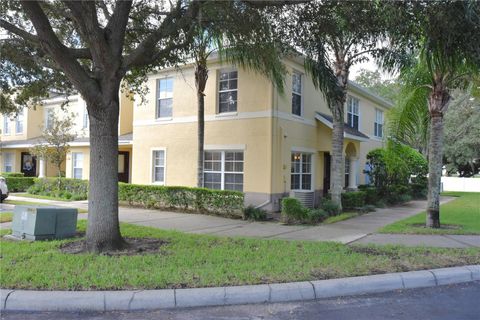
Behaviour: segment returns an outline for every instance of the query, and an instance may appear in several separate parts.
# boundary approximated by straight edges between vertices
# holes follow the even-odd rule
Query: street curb
[[[44,291],[0,289],[0,311],[27,311],[32,312],[55,311],[127,311],[209,306],[304,301],[326,298],[384,292],[405,289],[429,287],[467,282],[480,280],[480,264],[468,266],[376,275],[347,278],[301,282],[222,287],[180,289],[121,291]]]

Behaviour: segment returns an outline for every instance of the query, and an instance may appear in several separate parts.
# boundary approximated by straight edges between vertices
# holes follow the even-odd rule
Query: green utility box
[[[78,212],[77,209],[72,208],[33,206],[22,206],[19,205],[15,206],[12,227],[12,234],[15,238],[31,240],[61,239],[75,236],[76,231],[77,219]]]

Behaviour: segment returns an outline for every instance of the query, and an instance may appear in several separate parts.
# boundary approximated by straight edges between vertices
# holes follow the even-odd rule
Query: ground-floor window
[[[312,154],[295,152],[292,152],[291,157],[291,190],[312,190]]]
[[[242,151],[206,151],[204,157],[204,187],[212,189],[230,190],[243,191],[243,175],[244,155]]]
[[[72,153],[72,174],[73,178],[78,179],[82,179],[83,177],[83,153]]]
[[[154,150],[152,156],[152,181],[153,183],[157,183],[164,184],[165,182],[165,150]]]
[[[13,153],[4,153],[4,172],[12,172],[13,170]]]

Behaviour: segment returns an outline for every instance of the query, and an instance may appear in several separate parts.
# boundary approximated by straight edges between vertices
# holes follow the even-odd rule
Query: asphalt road
[[[0,319],[11,320],[48,320],[52,319],[59,320],[63,319],[76,320],[145,320],[182,319],[186,320],[201,319],[213,320],[236,319],[240,320],[255,319],[334,319],[349,320],[404,319],[413,320],[417,319],[480,320],[480,282],[473,283],[421,289],[399,291],[385,294],[380,294],[297,303],[272,304],[268,305],[251,305],[170,310],[151,312],[117,313],[118,312],[102,313],[3,313]]]

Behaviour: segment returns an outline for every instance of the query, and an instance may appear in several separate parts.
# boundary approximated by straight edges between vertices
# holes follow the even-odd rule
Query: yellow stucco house
[[[269,79],[260,74],[233,66],[221,64],[215,59],[211,59],[209,77],[205,93],[205,149],[204,174],[205,188],[238,190],[245,193],[245,202],[271,210],[278,210],[281,197],[293,195],[309,206],[314,206],[329,188],[332,123],[331,114],[321,93],[315,89],[311,80],[303,71],[303,61],[298,57],[284,60],[288,71],[284,93],[280,94]],[[122,96],[119,138],[119,170],[129,169],[125,181],[137,184],[150,184],[174,186],[195,186],[197,165],[197,109],[193,65],[180,68],[165,69],[149,76],[146,84],[150,90],[142,103],[139,98],[133,102]],[[345,153],[346,157],[345,186],[352,189],[365,182],[364,170],[367,151],[382,146],[384,114],[392,104],[354,83],[350,83],[345,113],[347,125],[345,135]],[[10,121],[8,135],[5,129],[8,121],[4,119],[2,134],[2,171],[21,171],[21,155],[40,133],[39,126],[49,107],[54,107],[55,102],[49,102],[35,110],[25,110],[23,117],[24,132],[20,135],[15,134],[17,119]],[[71,153],[67,158],[65,171],[67,177],[88,178],[88,133],[73,142]],[[86,128],[84,102],[78,97],[74,108],[78,115],[79,126]],[[51,170],[47,164],[45,175],[50,175]],[[75,154],[82,154],[81,163],[77,159]]]

